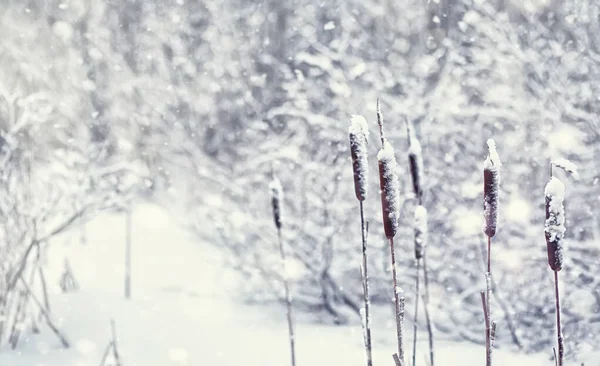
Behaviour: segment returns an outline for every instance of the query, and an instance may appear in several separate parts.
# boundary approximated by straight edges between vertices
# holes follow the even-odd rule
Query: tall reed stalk
[[[491,306],[491,239],[496,234],[498,215],[498,203],[501,162],[497,153],[495,141],[492,139],[487,140],[488,150],[488,155],[484,163],[484,216],[485,220],[483,230],[487,237],[487,272],[485,273],[486,291],[481,293],[485,321],[486,347],[486,366],[492,366],[492,351],[494,346],[495,328],[495,322],[492,321]]]
[[[430,366],[434,366],[433,329],[428,309],[429,296],[427,263],[426,258],[427,230],[427,211],[423,205],[423,190],[422,186],[423,162],[421,145],[409,120],[406,120],[407,133],[409,145],[408,160],[414,194],[418,202],[418,206],[415,212],[414,228],[415,230],[415,249],[416,271],[415,281],[416,295],[414,316],[413,339],[413,366],[416,364],[417,325],[418,321],[418,306],[421,299],[420,292],[420,267],[422,261],[425,284],[425,296],[423,296],[423,303],[426,313],[426,321],[429,340],[430,356],[429,360]]]
[[[545,230],[545,236],[547,247],[548,263],[554,274],[555,309],[556,313],[556,328],[557,348],[554,349],[556,366],[563,366],[564,362],[564,343],[561,325],[561,313],[559,289],[559,272],[562,268],[563,264],[563,239],[566,231],[565,222],[565,211],[563,202],[565,194],[565,186],[559,179],[553,176],[552,167],[555,163],[551,163],[550,170],[550,179],[545,188],[545,209],[546,213]]]
[[[291,296],[288,276],[287,265],[285,250],[281,233],[282,231],[282,220],[281,209],[283,198],[283,191],[281,183],[277,177],[272,173],[273,177],[269,186],[271,193],[271,197],[274,222],[277,230],[280,255],[283,269],[283,280],[287,313],[288,331],[291,356],[291,365],[296,366],[295,345],[295,340],[292,307],[292,300]]]
[[[370,307],[369,286],[367,248],[368,222],[365,223],[363,202],[366,198],[368,191],[368,140],[369,134],[367,122],[362,116],[355,115],[351,117],[351,125],[349,129],[349,134],[350,148],[352,160],[355,194],[359,202],[360,219],[361,223],[362,251],[361,276],[363,291],[363,295],[364,307],[361,312],[364,343],[365,347],[365,353],[367,366],[372,366],[372,347],[371,330]]]
[[[378,98],[377,103],[377,117],[379,128],[382,147],[377,156],[378,158],[382,212],[382,216],[385,234],[389,242],[391,255],[392,275],[397,333],[397,342],[398,352],[392,356],[397,366],[405,366],[405,362],[403,342],[404,302],[404,297],[402,289],[398,286],[394,242],[394,237],[397,231],[400,205],[399,182],[397,171],[397,163],[395,157],[394,150],[391,145],[384,136],[383,127],[383,119],[380,107],[380,103]]]

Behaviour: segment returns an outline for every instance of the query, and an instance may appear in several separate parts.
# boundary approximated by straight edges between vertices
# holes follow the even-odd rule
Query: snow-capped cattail
[[[488,156],[484,162],[484,215],[485,221],[483,229],[486,235],[490,238],[495,235],[497,226],[498,210],[498,199],[499,191],[500,171],[501,163],[496,150],[496,145],[494,139],[488,139],[487,143],[489,152]]]
[[[386,237],[389,239],[394,237],[397,231],[400,204],[399,181],[397,171],[397,165],[393,149],[390,143],[385,138],[382,147],[377,156],[379,165],[380,185],[382,208],[384,228]]]
[[[565,224],[565,212],[563,203],[564,199],[565,187],[563,183],[556,177],[551,177],[545,188],[546,219],[545,226],[545,235],[547,244],[548,262],[551,269],[555,271],[561,271],[563,260],[563,247],[562,240],[566,231]]]
[[[364,201],[368,192],[368,186],[367,182],[368,174],[368,142],[369,132],[366,119],[360,115],[353,115],[351,118],[351,124],[349,130],[350,147],[353,165],[353,169],[355,192],[356,196],[359,201]]]
[[[414,215],[414,230],[415,236],[414,240],[415,246],[415,256],[417,260],[421,259],[425,250],[427,243],[427,237],[428,233],[427,226],[427,209],[423,206],[420,205],[416,207]]]
[[[420,143],[409,121],[407,119],[407,128],[409,147],[409,154],[408,152],[410,172],[412,180],[413,190],[418,201],[421,202],[422,192],[421,180],[421,176],[423,171],[423,164],[422,151]]]
[[[283,191],[281,183],[277,177],[273,174],[273,178],[269,185],[271,193],[274,222],[277,229],[281,229],[282,225],[281,202],[283,199]]]

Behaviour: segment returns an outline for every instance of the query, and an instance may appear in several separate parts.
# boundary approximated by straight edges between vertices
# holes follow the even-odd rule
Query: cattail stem
[[[491,237],[488,237],[487,243],[487,272],[491,274]]]
[[[413,352],[412,365],[415,366],[416,364],[416,355],[417,337],[418,339],[417,332],[418,312],[418,308],[420,296],[420,259],[416,259],[416,274],[415,285],[416,289],[415,290],[416,294],[415,301],[414,322],[413,327]]]
[[[396,314],[397,336],[397,342],[398,350],[397,357],[393,357],[400,366],[405,366],[404,360],[403,333],[404,311],[404,297],[399,295],[402,291],[397,284],[396,261],[395,257],[394,240],[392,236],[389,240],[391,255],[392,269],[392,273],[394,292],[394,297]]]
[[[429,277],[427,263],[427,254],[428,253],[424,252],[423,257],[423,262],[424,282],[424,290],[425,294],[424,299],[426,305],[429,301]]]
[[[491,366],[492,362],[492,327],[491,304],[490,306],[491,298],[491,237],[488,237],[487,263],[486,284],[486,305],[487,309],[486,326],[486,346],[487,348],[486,353],[487,357],[486,360],[487,366]]]
[[[364,214],[363,201],[359,201],[362,235],[362,261],[361,274],[363,284],[364,306],[364,319],[362,323],[364,336],[366,360],[368,366],[372,366],[372,345],[370,323],[371,325],[370,314],[369,282],[367,262],[367,251],[366,253],[367,245],[368,223],[365,223]]]
[[[564,354],[564,343],[561,328],[561,312],[560,305],[559,288],[558,271],[554,271],[555,299],[556,317],[557,339],[558,351],[557,366],[563,366]]]
[[[291,355],[291,365],[294,366],[296,365],[295,356],[295,342],[293,321],[292,306],[292,302],[289,285],[287,273],[287,265],[285,251],[282,238],[281,232],[281,228],[277,229],[280,254],[283,268],[283,279],[286,305],[287,309],[287,317],[289,338]]]

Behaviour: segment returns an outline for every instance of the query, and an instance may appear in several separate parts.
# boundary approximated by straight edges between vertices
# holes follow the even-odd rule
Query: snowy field
[[[154,205],[142,205],[133,214],[133,261],[132,300],[125,300],[123,294],[125,217],[115,214],[101,216],[87,225],[88,244],[82,246],[77,235],[65,235],[52,242],[48,260],[49,271],[48,280],[52,286],[51,303],[53,314],[72,346],[69,350],[62,349],[56,337],[44,327],[40,335],[26,335],[16,351],[1,349],[0,366],[49,365],[98,366],[110,338],[110,320],[115,319],[120,357],[124,366],[143,366],[193,365],[222,366],[230,365],[273,366],[290,365],[284,309],[274,306],[266,307],[243,305],[233,292],[235,275],[223,266],[218,250],[206,244],[194,241],[170,219],[167,212]],[[360,326],[329,326],[312,324],[307,317],[301,317],[297,329],[297,361],[299,366],[342,364],[346,366],[365,365]],[[437,338],[437,365],[483,365],[484,347],[475,345],[453,343]],[[383,326],[391,312],[377,307],[374,314],[375,365],[392,365],[395,332],[393,326]],[[515,355],[498,350],[495,355],[496,365],[531,366],[552,364],[546,355],[531,356]],[[65,256],[69,258],[81,289],[77,293],[60,294],[58,280]],[[425,365],[426,344],[422,344],[419,365]]]

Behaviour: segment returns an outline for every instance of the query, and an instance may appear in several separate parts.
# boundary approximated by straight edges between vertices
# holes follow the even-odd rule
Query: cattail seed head
[[[283,191],[281,183],[278,178],[274,176],[271,182],[270,181],[269,187],[271,194],[272,207],[273,211],[274,222],[277,229],[281,229],[282,225],[281,203],[283,199]]]
[[[489,139],[487,142],[489,152],[488,156],[484,162],[484,210],[483,212],[485,220],[483,230],[486,235],[491,238],[495,235],[497,227],[498,211],[498,201],[501,163],[496,150],[496,145],[494,139]]]
[[[379,165],[380,185],[382,208],[383,219],[385,234],[388,239],[393,238],[397,231],[400,205],[399,182],[397,171],[397,165],[393,149],[390,143],[384,139],[383,145],[377,156]]]
[[[427,237],[428,233],[427,222],[427,211],[425,207],[420,205],[415,209],[414,218],[414,231],[415,235],[414,239],[415,249],[415,257],[417,260],[422,258],[427,244]]]
[[[547,246],[548,262],[551,269],[555,271],[561,271],[563,260],[563,245],[562,241],[566,230],[565,223],[565,211],[563,201],[564,201],[565,185],[557,178],[551,177],[545,188],[546,219],[545,224],[545,234]]]
[[[412,180],[413,190],[417,199],[420,201],[422,196],[421,177],[423,170],[423,166],[422,149],[419,141],[417,138],[413,128],[411,128],[410,122],[407,121],[407,127],[409,146],[409,155],[408,153],[410,171]]]
[[[366,119],[362,116],[358,115],[353,115],[351,118],[351,124],[349,130],[350,149],[352,158],[355,192],[357,199],[364,202],[368,192],[368,186],[367,182],[368,174],[368,149],[367,151],[369,133]]]

